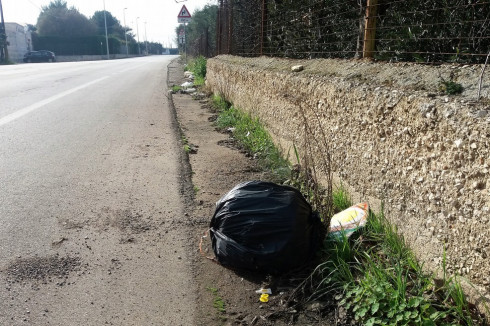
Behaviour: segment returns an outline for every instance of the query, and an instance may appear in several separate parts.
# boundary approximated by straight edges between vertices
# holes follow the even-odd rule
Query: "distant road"
[[[166,79],[168,62],[175,57],[164,55],[120,60],[67,63],[24,64],[0,67],[0,325],[193,325],[195,303],[194,290],[185,249],[186,235],[179,227],[183,214],[179,177],[179,153],[181,149],[176,139],[168,106]]]

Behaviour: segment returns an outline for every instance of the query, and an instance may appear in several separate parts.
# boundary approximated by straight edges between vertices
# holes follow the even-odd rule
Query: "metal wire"
[[[481,63],[490,49],[490,0],[454,0],[449,4],[442,0],[379,0],[373,6],[371,0],[306,0],[302,1],[286,0],[219,0],[218,29],[218,52],[247,56],[257,56],[262,55],[297,58],[343,58],[362,57],[364,44],[375,37],[375,47],[371,50],[375,59],[395,61],[441,62],[446,61],[466,63]],[[376,18],[376,28],[365,28],[365,22]],[[372,9],[369,17],[366,12],[368,7]],[[376,32],[373,36],[365,34],[369,31]]]

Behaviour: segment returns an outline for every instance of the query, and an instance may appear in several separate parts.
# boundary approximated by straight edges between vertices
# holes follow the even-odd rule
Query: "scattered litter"
[[[360,203],[351,207],[343,211],[336,214],[331,218],[328,238],[341,239],[344,235],[349,238],[354,232],[365,225],[367,221],[367,216],[369,207],[367,203]]]
[[[303,70],[304,70],[304,66],[302,65],[297,65],[295,66],[294,66],[290,69],[294,72],[299,72]]]
[[[267,303],[269,300],[269,294],[265,294],[265,293],[261,295],[259,300],[262,302]]]
[[[190,71],[186,71],[185,70],[184,75],[187,79],[189,76],[193,76],[193,73]]]
[[[268,182],[256,181],[250,181],[239,184],[219,200],[216,205],[216,210],[210,224],[210,233],[213,250],[219,263],[232,267],[275,274],[286,272],[304,264],[312,257],[320,241],[321,222],[317,215],[312,213],[311,206],[297,189]]]
[[[191,82],[183,82],[185,83],[181,84],[181,87],[185,89],[193,87],[195,85]]]
[[[234,127],[231,127],[227,128],[228,133],[229,132],[232,133],[237,129]]]
[[[194,93],[198,90],[195,88],[186,88],[188,89],[183,89],[182,92],[185,93],[189,94]]]
[[[271,295],[272,293],[271,289],[269,288],[262,288],[260,289],[255,291],[256,293],[261,294],[267,294]]]

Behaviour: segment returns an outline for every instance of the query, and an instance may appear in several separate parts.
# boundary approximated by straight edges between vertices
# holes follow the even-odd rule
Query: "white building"
[[[20,24],[14,23],[5,23],[5,27],[7,36],[7,40],[9,43],[8,47],[9,59],[14,62],[22,62],[23,57],[26,52],[33,50],[32,43],[32,39],[31,32],[26,30],[28,29]]]

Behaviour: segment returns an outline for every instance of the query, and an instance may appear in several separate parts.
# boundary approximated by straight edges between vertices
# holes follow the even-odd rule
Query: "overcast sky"
[[[181,9],[184,4],[191,13],[207,4],[216,4],[218,0],[189,0],[182,2],[176,3],[176,0],[105,0],[105,4],[106,10],[112,13],[124,26],[124,8],[129,8],[125,11],[126,25],[133,29],[135,34],[139,28],[139,39],[141,42],[145,40],[145,22],[147,22],[146,27],[146,32],[147,40],[151,42],[158,42],[167,46],[170,41],[175,45],[175,35],[174,31],[177,24],[177,17]],[[38,17],[41,11],[41,7],[49,4],[51,0],[2,0],[5,22],[17,22],[22,25],[29,24],[35,25]],[[78,9],[81,13],[90,18],[96,10],[103,10],[104,0],[66,0],[69,7],[73,6]],[[138,21],[138,29],[135,22]]]

